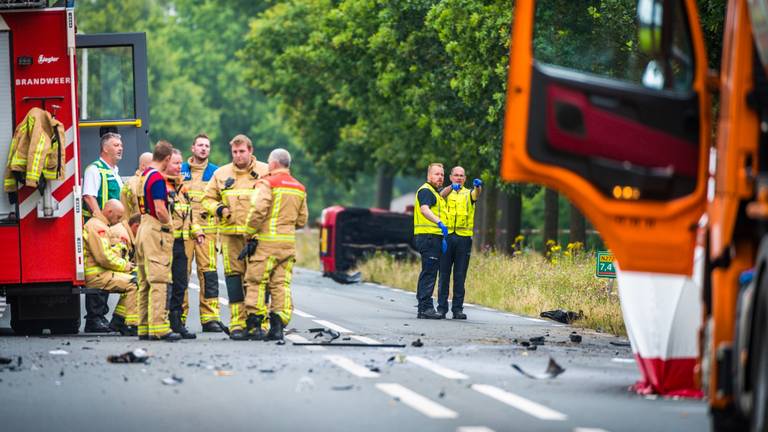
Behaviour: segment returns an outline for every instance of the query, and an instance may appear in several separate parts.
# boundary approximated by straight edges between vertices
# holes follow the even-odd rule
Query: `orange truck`
[[[512,34],[501,169],[505,181],[540,183],[563,192],[590,219],[614,254],[622,271],[691,275],[698,232],[706,251],[703,281],[699,363],[694,373],[709,403],[713,430],[768,430],[768,168],[768,2],[764,0],[729,0],[726,7],[720,71],[708,69],[704,32],[695,0],[592,1],[516,0]]]

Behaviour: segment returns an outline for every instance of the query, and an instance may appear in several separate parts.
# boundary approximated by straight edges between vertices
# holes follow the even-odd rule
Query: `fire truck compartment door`
[[[77,58],[79,126],[81,157],[81,170],[85,169],[89,163],[99,158],[100,150],[100,136],[106,132],[115,132],[121,135],[123,146],[123,154],[119,169],[122,176],[131,176],[135,170],[139,153],[149,150],[149,117],[146,40],[145,33],[113,33],[109,34],[80,34],[76,35]]]
[[[691,274],[697,225],[705,209],[710,132],[709,97],[706,88],[707,60],[694,0],[646,0],[606,4],[565,0],[523,0],[515,2],[502,153],[501,174],[506,181],[541,183],[563,192],[594,224],[624,270]]]

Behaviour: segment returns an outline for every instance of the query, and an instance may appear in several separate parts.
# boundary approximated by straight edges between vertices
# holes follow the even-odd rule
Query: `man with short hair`
[[[435,311],[432,297],[439,268],[439,264],[445,245],[448,229],[441,219],[447,216],[446,212],[445,201],[438,191],[444,181],[444,171],[441,163],[433,163],[428,166],[427,180],[417,191],[414,204],[414,243],[421,256],[422,266],[418,281],[417,292],[418,306],[417,319],[441,319],[442,315]]]
[[[210,147],[210,139],[206,134],[200,133],[193,140],[191,148],[192,156],[181,166],[181,175],[190,198],[191,210],[206,237],[202,243],[198,243],[192,239],[187,240],[188,262],[187,274],[191,273],[192,261],[194,256],[199,284],[199,314],[203,332],[219,332],[226,331],[226,327],[221,323],[218,300],[219,292],[216,245],[218,228],[215,215],[206,211],[202,205],[206,187],[218,167],[209,161]],[[183,319],[186,320],[189,292],[185,297]]]
[[[113,243],[110,233],[110,226],[118,223],[122,218],[124,209],[119,200],[111,199],[106,202],[100,212],[93,216],[83,227],[85,274],[86,287],[99,289],[107,293],[125,293],[136,290],[135,278],[129,273],[133,270],[133,265],[127,257],[123,257]]]
[[[466,179],[465,171],[460,165],[451,169],[450,177],[451,185],[444,187],[440,194],[446,201],[447,217],[444,219],[448,228],[447,249],[441,258],[440,263],[438,297],[438,312],[445,318],[449,309],[448,301],[451,273],[453,272],[453,300],[451,308],[453,319],[468,319],[463,310],[463,304],[465,292],[465,281],[471,255],[475,208],[483,183],[480,179],[473,179],[473,187],[471,191],[464,186]]]
[[[139,320],[138,336],[140,340],[158,340],[175,341],[181,339],[180,335],[171,331],[168,319],[167,300],[167,287],[171,280],[171,263],[173,251],[173,233],[172,220],[169,207],[169,198],[165,179],[162,173],[170,162],[173,148],[169,142],[160,140],[155,146],[153,153],[153,159],[148,168],[143,172],[139,190],[139,207],[142,214],[141,221],[137,234],[136,255],[138,266],[138,298]]]
[[[246,136],[241,134],[235,136],[230,142],[232,162],[217,169],[208,183],[202,205],[208,214],[214,214],[218,218],[226,283],[231,316],[230,327],[230,339],[235,340],[248,340],[244,330],[246,317],[244,303],[247,286],[244,286],[243,276],[246,270],[246,264],[237,257],[245,245],[246,220],[256,180],[268,174],[268,165],[258,161],[254,155],[251,140]]]
[[[84,172],[82,192],[84,206],[83,210],[84,222],[88,222],[91,217],[100,214],[107,201],[111,199],[120,199],[120,192],[123,185],[117,165],[122,158],[123,146],[120,135],[112,132],[107,132],[101,136],[100,145],[100,158],[88,165]],[[108,322],[105,316],[108,311],[108,294],[85,294],[86,322],[85,331],[99,333],[109,332]]]
[[[164,172],[170,197],[173,201],[171,212],[173,228],[173,256],[171,269],[172,281],[169,287],[170,291],[169,300],[169,320],[172,331],[179,334],[185,339],[193,339],[197,336],[186,328],[182,319],[184,298],[188,288],[189,279],[188,264],[193,248],[192,244],[195,242],[202,243],[205,237],[191,210],[189,195],[180,175],[182,163],[182,155],[178,149],[173,149],[172,157]]]
[[[308,211],[305,187],[290,174],[291,157],[288,151],[279,148],[272,151],[268,159],[269,174],[258,181],[255,192],[252,196],[246,224],[248,240],[246,248],[241,252],[241,257],[247,260],[246,273],[247,289],[245,304],[247,311],[247,337],[253,340],[283,340],[283,329],[290,321],[293,309],[291,290],[292,271],[295,260],[295,230],[306,225],[308,217]],[[269,292],[269,332],[265,335],[262,329],[262,324],[267,316],[266,293]]]
[[[138,206],[138,189],[142,174],[152,161],[152,153],[148,152],[144,152],[139,156],[138,163],[138,168],[133,176],[128,178],[125,182],[120,193],[120,199],[125,208],[124,220],[127,220],[140,213]]]

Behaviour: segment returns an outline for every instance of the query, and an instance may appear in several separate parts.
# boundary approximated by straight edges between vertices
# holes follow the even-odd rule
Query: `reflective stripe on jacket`
[[[90,219],[84,226],[83,233],[83,237],[85,245],[85,273],[86,277],[96,275],[108,271],[125,272],[128,266],[128,262],[127,258],[122,257],[118,248],[113,247],[110,229],[102,214]]]
[[[473,236],[475,204],[472,200],[470,190],[464,187],[457,191],[452,190],[446,198],[446,205],[447,217],[444,221],[448,227],[449,233],[454,233],[460,236]]]
[[[65,154],[66,139],[63,124],[52,116],[49,112],[38,108],[32,108],[17,126],[10,144],[9,156],[5,171],[4,186],[5,192],[12,192],[17,190],[17,180],[13,173],[21,173],[24,180],[23,186],[37,187],[41,177],[50,180],[63,180],[64,176]]]
[[[308,218],[308,211],[305,186],[291,176],[289,169],[278,169],[271,172],[256,184],[256,190],[251,199],[247,220],[247,235],[258,238],[260,245],[271,242],[295,244],[295,228],[305,226]]]
[[[267,164],[258,161],[252,156],[250,165],[244,169],[238,169],[232,162],[217,169],[206,187],[202,205],[206,212],[213,215],[217,215],[217,210],[221,207],[227,207],[231,214],[222,220],[217,217],[218,221],[219,233],[223,235],[242,235],[246,233],[246,220],[251,199],[257,180],[268,173]]]

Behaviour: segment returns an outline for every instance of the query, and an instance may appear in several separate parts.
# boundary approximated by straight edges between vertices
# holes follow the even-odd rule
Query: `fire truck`
[[[707,398],[714,430],[768,430],[768,203],[768,3],[764,0],[728,0],[722,43],[722,64],[719,71],[709,71],[704,36],[695,0],[641,0],[637,2],[591,2],[520,0],[515,2],[502,153],[501,174],[505,180],[537,182],[562,191],[586,214],[603,236],[623,271],[691,275],[697,232],[702,234],[705,251],[699,365],[696,375]]]
[[[48,182],[44,190],[27,187],[20,189],[14,204],[6,193],[0,193],[0,292],[6,295],[11,310],[11,326],[17,334],[39,334],[47,328],[53,333],[78,333],[80,326],[80,295],[84,288],[81,182],[82,170],[99,156],[99,138],[104,131],[121,133],[124,146],[123,159],[119,166],[121,175],[132,175],[136,168],[139,149],[148,149],[149,112],[148,104],[146,40],[144,33],[108,34],[77,34],[73,1],[11,1],[0,2],[0,137],[0,162],[5,168],[15,127],[33,107],[45,109],[64,125],[66,141],[64,180]]]

